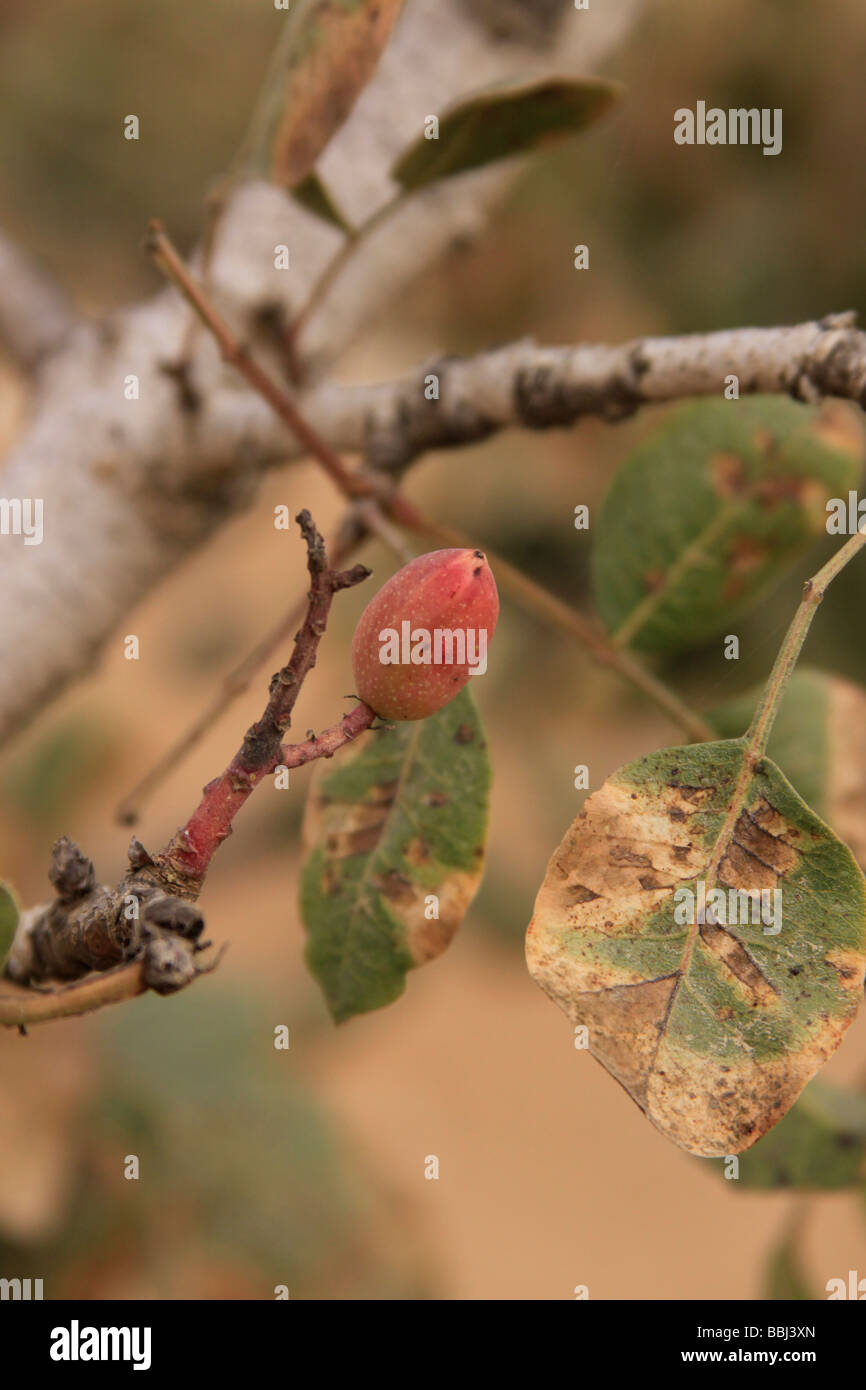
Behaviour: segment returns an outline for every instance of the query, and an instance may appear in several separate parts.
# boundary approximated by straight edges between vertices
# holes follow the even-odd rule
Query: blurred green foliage
[[[7,117],[0,126],[0,194],[12,216],[9,229],[51,261],[73,293],[123,301],[155,282],[140,246],[149,217],[161,215],[182,244],[200,232],[203,200],[212,182],[225,171],[239,143],[283,15],[272,7],[239,0],[211,0],[207,7],[154,0],[144,6],[100,0],[66,0],[62,6],[37,0],[30,5],[6,7],[0,21],[0,102]],[[140,140],[125,140],[122,121],[130,113],[140,117]]]
[[[771,1251],[766,1263],[764,1274],[764,1299],[775,1301],[814,1301],[816,1296],[803,1270],[799,1245],[799,1226],[792,1220],[785,1228],[781,1236]]]
[[[866,1182],[866,1096],[859,1092],[813,1080],[789,1112],[751,1148],[740,1156],[738,1188],[749,1189],[793,1188],[807,1190],[859,1188]]]
[[[119,752],[120,736],[107,720],[75,715],[58,722],[25,753],[14,758],[6,767],[0,780],[0,795],[6,808],[24,819],[46,836],[64,833],[69,828],[65,823],[73,807],[110,774],[113,757]]]
[[[97,1093],[78,1119],[76,1174],[63,1228],[49,1241],[28,1248],[0,1240],[0,1269],[36,1269],[45,1280],[45,1297],[274,1298],[277,1285],[287,1285],[291,1298],[421,1299],[433,1294],[434,1275],[406,1213],[345,1143],[297,1073],[305,1058],[294,1049],[276,1050],[273,1029],[286,1020],[263,1000],[230,992],[209,981],[167,1002],[150,995],[100,1020],[102,1041]],[[139,1178],[123,1176],[130,1155],[139,1158]]]

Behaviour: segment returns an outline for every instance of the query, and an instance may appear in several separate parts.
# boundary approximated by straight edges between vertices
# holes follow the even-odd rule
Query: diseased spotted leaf
[[[364,735],[333,768],[319,768],[312,786],[303,830],[308,854],[301,881],[301,911],[309,936],[306,957],[337,1022],[391,1002],[404,991],[406,972],[437,957],[448,946],[481,880],[487,824],[490,772],[483,729],[472,694],[467,687],[436,715]]]
[[[813,1081],[778,1125],[740,1158],[737,1186],[753,1189],[795,1188],[832,1190],[858,1186],[866,1179],[866,1094]]]
[[[705,401],[683,407],[633,453],[617,472],[598,519],[593,541],[592,581],[598,611],[619,644],[661,651],[682,650],[730,630],[730,621],[750,606],[760,592],[789,568],[817,536],[826,534],[826,502],[855,488],[862,469],[863,433],[853,414],[839,401],[810,408],[783,397],[758,396],[736,401]]]
[[[0,881],[0,974],[2,974],[3,968],[14,938],[19,916],[19,908],[18,903],[11,889],[5,884]]]
[[[851,849],[861,867],[866,867],[866,691],[837,676],[803,667],[794,673],[779,709],[767,750],[806,802],[825,820]],[[708,713],[707,718],[722,737],[738,736],[746,729],[764,687],[760,687]]]
[[[866,971],[866,882],[850,851],[804,803],[776,765],[766,757],[751,774],[745,765],[746,742],[740,739],[662,750],[622,767],[588,800],[550,862],[526,937],[529,971],[575,1023],[587,1025],[590,1050],[626,1089],[662,1133],[690,1152],[710,1156],[738,1153],[753,1144],[787,1112],[805,1085],[838,1046],[859,1005]]]
[[[816,1297],[803,1271],[799,1246],[799,1222],[790,1222],[784,1231],[780,1240],[771,1252],[765,1269],[763,1299],[773,1301],[814,1301]]]
[[[403,7],[404,0],[293,0],[282,43],[278,47],[247,141],[249,167],[258,169],[284,188],[294,188],[305,180],[334,134],[345,121],[374,72]]]
[[[428,139],[423,133],[402,155],[392,170],[392,176],[406,191],[415,191],[443,178],[460,174],[512,155],[523,154],[576,133],[606,111],[620,94],[619,84],[602,79],[547,78],[541,81],[512,87],[498,87],[465,100],[444,113],[439,120],[438,139]]]

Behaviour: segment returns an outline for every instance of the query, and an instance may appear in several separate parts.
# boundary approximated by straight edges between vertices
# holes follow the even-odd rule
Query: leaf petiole
[[[863,527],[847,541],[815,575],[804,584],[802,600],[789,627],[770,674],[766,688],[745,736],[747,742],[746,761],[751,767],[764,755],[780,703],[796,665],[816,611],[830,583],[866,544],[866,522]]]

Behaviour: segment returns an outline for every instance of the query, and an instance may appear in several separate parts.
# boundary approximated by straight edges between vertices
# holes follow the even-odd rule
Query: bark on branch
[[[542,348],[529,339],[470,357],[429,362],[396,382],[348,388],[322,387],[303,401],[304,416],[339,449],[364,450],[372,466],[398,473],[427,450],[469,445],[510,426],[534,430],[569,426],[588,414],[618,422],[643,406],[723,393],[728,377],[737,376],[739,394],[783,393],[805,402],[816,402],[828,396],[847,399],[866,409],[866,333],[858,329],[853,311],[790,327],[742,328],[678,337],[638,338],[617,346],[591,344]],[[424,387],[431,373],[438,378],[439,399],[427,400]]]

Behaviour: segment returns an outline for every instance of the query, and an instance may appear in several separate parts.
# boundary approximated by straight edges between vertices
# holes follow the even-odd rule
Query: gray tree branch
[[[27,372],[33,371],[47,355],[57,350],[69,335],[73,321],[72,311],[59,286],[19,248],[0,234],[0,343],[16,363]]]
[[[32,362],[50,348],[34,391],[29,422],[0,473],[0,499],[42,503],[44,532],[39,545],[23,534],[0,535],[0,741],[7,739],[68,683],[90,669],[104,644],[150,589],[253,498],[263,469],[289,458],[295,449],[261,403],[232,375],[205,334],[199,334],[184,391],[170,371],[186,341],[190,311],[172,290],[97,323],[35,333],[36,313],[14,313],[0,276],[0,326],[19,341],[19,356]],[[557,69],[565,73],[590,71],[625,28],[640,0],[615,0],[586,12],[514,0],[514,5],[559,19],[556,44],[541,44],[534,23],[531,34],[492,38],[484,14],[463,0],[411,0],[375,76],[320,161],[319,172],[349,217],[361,220],[390,198],[392,158],[423,128],[424,118],[485,83]],[[253,181],[234,188],[219,224],[212,263],[211,297],[239,335],[263,350],[262,311],[278,309],[288,323],[302,307],[340,243],[341,235],[271,185]],[[474,231],[514,170],[504,165],[432,189],[413,200],[354,257],[308,325],[301,345],[319,406],[332,398],[314,388],[361,326],[458,235]],[[275,269],[275,246],[290,247],[291,270]],[[348,424],[343,411],[344,432],[363,441],[363,420]],[[137,398],[128,398],[129,380],[137,380]]]
[[[374,467],[398,472],[427,450],[472,444],[508,427],[535,429],[570,426],[587,414],[615,422],[631,415],[641,406],[723,393],[727,378],[737,376],[739,394],[782,393],[808,403],[832,396],[847,399],[866,409],[866,333],[856,328],[854,313],[846,312],[791,327],[729,329],[708,334],[636,339],[618,346],[594,345],[540,347],[529,339],[470,357],[433,361],[395,382],[349,388],[321,387],[304,399],[303,411],[337,449],[363,450]],[[438,380],[439,399],[427,400],[424,385],[432,373]]]

